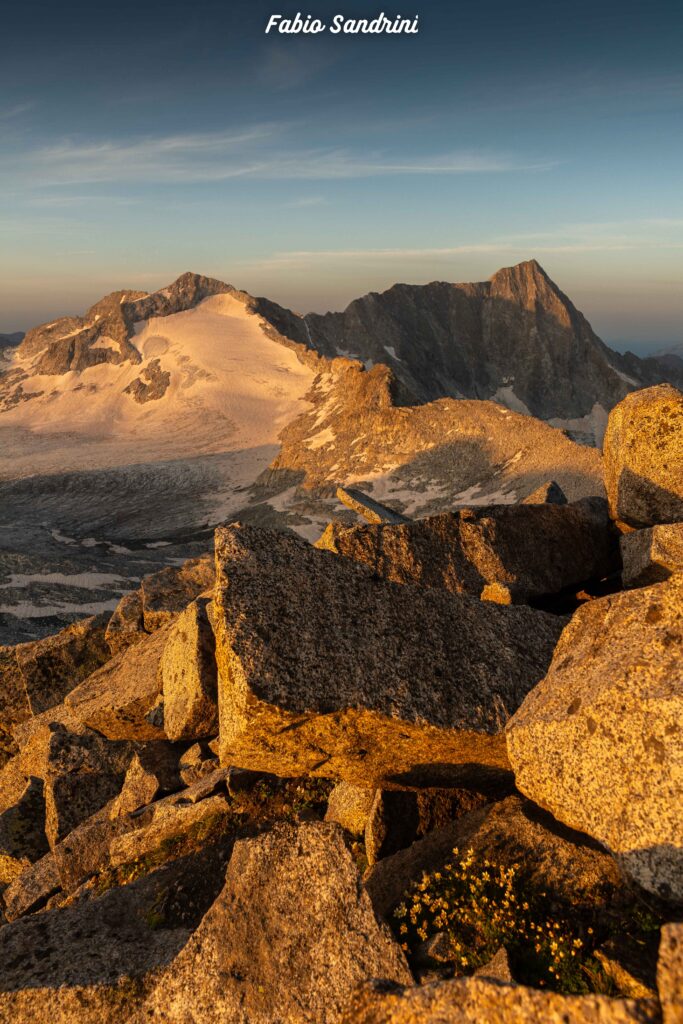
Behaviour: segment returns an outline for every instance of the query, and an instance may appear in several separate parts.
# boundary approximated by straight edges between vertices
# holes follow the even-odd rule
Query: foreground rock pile
[[[85,620],[39,642],[0,649],[0,1021],[135,1022],[407,1024],[411,1022],[675,1022],[683,1020],[683,610],[681,396],[671,388],[632,395],[613,411],[607,431],[609,505],[599,498],[569,503],[551,481],[525,505],[463,509],[412,522],[352,491],[347,501],[368,523],[350,528],[333,523],[314,547],[292,535],[236,525],[217,530],[214,553],[149,577],[108,616]],[[663,440],[643,453],[647,434]]]

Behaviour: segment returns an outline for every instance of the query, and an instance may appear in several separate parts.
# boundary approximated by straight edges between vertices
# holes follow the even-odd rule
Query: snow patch
[[[304,444],[310,449],[315,450],[329,445],[336,440],[336,435],[334,431],[330,426],[317,434],[305,439]]]
[[[9,581],[0,585],[0,589],[22,587],[33,584],[58,584],[87,589],[98,589],[107,588],[121,591],[127,589],[130,584],[128,580],[115,574],[97,572],[66,574],[60,572],[27,574],[21,573],[14,573],[10,575]]]

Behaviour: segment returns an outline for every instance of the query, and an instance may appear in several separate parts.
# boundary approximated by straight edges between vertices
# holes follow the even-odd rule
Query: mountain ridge
[[[33,375],[61,375],[104,363],[142,362],[135,344],[136,324],[153,317],[164,317],[190,309],[212,295],[231,294],[264,321],[264,328],[278,343],[295,343],[299,358],[315,369],[315,357],[357,359],[370,369],[379,362],[391,367],[394,401],[409,406],[445,397],[493,400],[515,411],[533,415],[573,432],[581,440],[600,442],[600,426],[609,410],[632,390],[662,382],[683,386],[683,361],[674,353],[644,357],[613,351],[595,334],[589,322],[535,259],[498,270],[488,281],[469,283],[431,282],[425,285],[395,284],[383,292],[371,292],[354,300],[341,312],[298,314],[264,297],[255,297],[220,280],[186,272],[168,286],[151,293],[129,290],[115,291],[99,300],[81,317],[65,317],[31,329],[14,351],[15,363],[25,362],[21,374],[6,368],[0,387],[0,402],[24,400],[23,380]]]

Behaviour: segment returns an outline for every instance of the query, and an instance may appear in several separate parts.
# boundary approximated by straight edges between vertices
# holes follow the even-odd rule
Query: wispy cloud
[[[337,180],[383,176],[481,174],[546,171],[556,165],[552,160],[530,160],[511,154],[469,151],[399,156],[379,151],[371,154],[340,148],[305,148],[281,144],[289,126],[262,124],[240,130],[182,134],[131,140],[76,141],[67,139],[51,145],[7,154],[0,157],[0,173],[14,185],[55,186],[93,183],[150,184],[184,184],[219,182],[237,178],[252,178],[266,180]]]
[[[0,121],[8,121],[18,117],[34,108],[36,104],[32,101],[15,104],[7,107],[0,107]]]
[[[305,197],[295,198],[283,204],[286,209],[302,209],[320,207],[328,204],[328,200],[321,196],[303,196]]]
[[[683,243],[657,234],[657,229],[676,229],[683,225],[683,221],[675,218],[653,218],[628,222],[598,223],[559,227],[553,231],[522,234],[481,242],[439,247],[406,247],[294,250],[275,253],[250,265],[261,268],[314,265],[321,261],[340,262],[350,261],[387,262],[411,260],[437,261],[465,255],[487,254],[520,258],[556,254],[572,254],[650,250],[683,250]],[[610,234],[610,228],[619,228],[619,234]]]

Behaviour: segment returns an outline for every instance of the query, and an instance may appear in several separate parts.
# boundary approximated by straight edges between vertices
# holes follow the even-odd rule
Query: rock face
[[[201,598],[188,605],[171,628],[161,659],[160,668],[163,684],[164,708],[164,731],[171,740],[192,739],[216,735],[218,727],[217,688],[214,635],[207,615],[208,598]]]
[[[27,867],[46,853],[48,848],[45,833],[45,802],[42,780],[32,778],[20,783],[20,792],[12,799],[6,791],[1,794],[3,798],[0,811],[0,885],[9,883]],[[7,783],[3,777],[2,782]]]
[[[110,656],[110,651],[105,639],[105,632],[109,616],[104,615],[78,621],[52,637],[16,647],[17,662],[22,676],[31,713],[37,715],[61,702],[68,692],[107,661]]]
[[[610,849],[624,870],[645,888],[665,898],[683,899],[683,817],[679,808],[683,780],[683,747],[680,725],[683,714],[683,577],[677,576],[664,583],[590,602],[576,613],[562,635],[546,678],[529,694],[507,727],[508,749],[518,788],[562,821],[593,836]]]
[[[683,1018],[683,925],[679,923],[671,923],[662,927],[657,972],[657,985],[663,1013],[663,1024],[679,1024]]]
[[[116,655],[144,638],[146,632],[144,628],[142,598],[141,591],[137,590],[123,596],[117,606],[109,621],[106,632],[106,639],[112,655]]]
[[[132,342],[133,324],[151,316],[164,316],[190,309],[205,297],[235,290],[229,286],[216,280],[185,272],[165,290],[149,294],[139,291],[117,291],[106,296],[89,309],[84,317],[65,317],[27,332],[19,347],[20,356],[35,359],[35,371],[44,374],[61,374],[71,371],[78,371],[105,362],[119,364],[128,361],[138,364],[141,360],[140,353]]]
[[[136,379],[124,389],[124,393],[130,394],[137,403],[142,404],[163,398],[169,386],[171,378],[170,372],[161,369],[159,359],[153,359]]]
[[[365,986],[355,996],[340,1024],[480,1024],[485,1021],[489,1024],[612,1024],[657,1024],[660,1019],[658,1006],[655,1000],[625,1000],[599,996],[568,996],[515,985],[508,985],[481,977],[457,979],[429,984],[418,988],[398,989],[376,983]]]
[[[169,628],[159,630],[142,642],[120,653],[68,694],[65,705],[80,721],[111,739],[149,740],[165,738],[162,719],[161,724],[153,713],[161,694],[162,684],[160,664],[169,633]]]
[[[144,629],[148,632],[152,632],[172,622],[187,605],[205,591],[211,588],[214,582],[214,565],[209,555],[185,561],[181,567],[169,567],[144,578],[141,587]]]
[[[611,512],[614,519],[635,527],[648,526],[659,523],[671,523],[683,520],[683,393],[670,385],[662,385],[631,394],[617,405],[610,414],[604,441],[605,478]]]
[[[381,504],[357,489],[339,487],[336,493],[341,502],[364,519],[371,523],[400,523],[409,521],[406,517]]]
[[[534,260],[498,271],[488,282],[473,284],[432,283],[424,286],[396,285],[382,294],[372,293],[352,302],[343,313],[307,314],[305,321],[313,347],[326,356],[344,354],[367,361],[389,363],[406,390],[423,402],[449,396],[464,398],[497,398],[510,407],[543,418],[576,418],[590,414],[596,404],[608,410],[632,388],[620,375],[625,372],[642,385],[670,379],[665,367],[610,351],[594,333],[588,322]],[[303,324],[297,340],[307,340]]]
[[[676,572],[683,572],[683,522],[674,524],[658,525],[653,527],[624,534],[620,540],[620,545],[623,565],[622,578],[624,586],[631,587],[644,586],[663,581]]]
[[[381,581],[366,567],[313,548],[297,537],[244,527],[232,527],[216,532],[217,579],[214,622],[219,678],[220,746],[221,762],[291,776],[310,773],[367,785],[373,780],[398,780],[415,773],[423,778],[466,765],[505,768],[508,762],[501,746],[501,730],[506,719],[543,674],[562,625],[557,619],[528,608],[503,609],[464,597]]]
[[[409,985],[412,981],[402,953],[387,929],[376,921],[367,893],[358,884],[355,865],[344,846],[338,826],[321,824],[295,827],[283,825],[255,839],[236,843],[227,872],[225,888],[189,942],[166,971],[148,1004],[153,1019],[174,1024],[191,1020],[230,1021],[236,1024],[267,1024],[276,1020],[328,1024],[337,1020],[356,987],[365,980],[378,978]],[[201,962],[203,969],[202,985],[196,985],[196,970]],[[315,927],[310,927],[309,911],[315,914]]]
[[[144,881],[111,891],[98,900],[82,900],[69,907],[18,920],[0,930],[0,1021],[21,1024],[51,1020],[65,1024],[114,1024],[125,1020],[138,1024],[140,1003],[148,988],[146,975],[171,961],[187,941],[191,930],[186,926],[158,928],[143,897]]]
[[[503,587],[513,603],[555,593],[567,587],[606,576],[618,566],[617,540],[601,499],[586,499],[571,505],[539,504],[466,508],[400,525],[368,525],[326,533],[317,544],[370,567],[377,575],[394,582],[436,587],[452,592],[488,597],[490,587]]]

